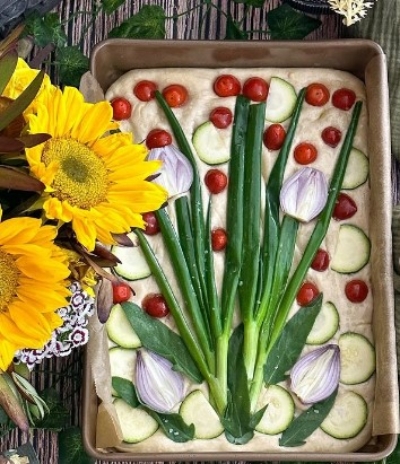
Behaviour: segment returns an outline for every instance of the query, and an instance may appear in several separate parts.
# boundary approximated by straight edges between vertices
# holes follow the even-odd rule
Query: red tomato
[[[206,174],[204,179],[207,187],[212,194],[217,194],[221,192],[226,188],[227,182],[227,177],[225,173],[218,169],[210,169]]]
[[[332,105],[340,109],[347,111],[354,105],[356,99],[356,95],[355,92],[350,89],[344,88],[342,88],[335,91],[332,96]]]
[[[213,88],[214,91],[218,96],[223,97],[235,96],[239,94],[241,90],[241,85],[238,79],[234,76],[229,74],[224,74],[226,75],[221,75],[214,81]]]
[[[367,297],[368,293],[368,287],[365,281],[359,279],[355,279],[346,283],[345,289],[345,293],[348,300],[354,303],[360,303],[364,301]]]
[[[116,120],[121,120],[126,119],[130,117],[132,112],[132,107],[129,101],[126,99],[122,97],[117,97],[111,101],[111,103],[113,110],[113,119]]]
[[[152,129],[148,134],[146,138],[146,145],[149,149],[156,148],[160,148],[171,144],[172,142],[172,137],[170,133],[165,130],[161,129]]]
[[[142,301],[142,307],[146,313],[153,317],[158,318],[166,317],[169,313],[169,309],[166,302],[164,298],[161,294],[155,293],[151,293],[146,296]]]
[[[302,142],[295,147],[294,152],[294,157],[297,162],[302,165],[306,165],[311,163],[316,160],[318,154],[317,150],[314,145],[308,142]]]
[[[307,103],[313,106],[322,106],[326,104],[329,100],[330,96],[330,92],[326,86],[320,83],[313,83],[308,86],[306,90],[305,99]]]
[[[332,217],[337,220],[345,220],[350,218],[356,214],[357,210],[357,206],[354,200],[348,195],[344,193],[340,192],[333,211]]]
[[[222,107],[217,107],[211,111],[209,118],[209,119],[216,128],[222,129],[226,128],[232,123],[233,117],[232,111],[229,108],[220,106]]]
[[[340,142],[342,134],[340,130],[332,126],[328,126],[322,131],[321,136],[323,141],[329,146],[333,148],[335,148]]]
[[[130,287],[127,283],[123,282],[122,282],[117,283],[112,285],[113,297],[113,302],[114,304],[121,303],[125,301],[128,301],[131,295],[132,295],[132,291]]]
[[[312,283],[310,282],[304,282],[299,291],[296,297],[297,303],[301,306],[306,306],[318,296],[319,292],[318,288]]]
[[[329,255],[327,251],[322,249],[319,249],[316,254],[312,262],[311,267],[313,269],[316,271],[321,272],[325,271],[329,266],[330,259]]]
[[[211,240],[212,250],[217,252],[225,249],[227,244],[227,234],[224,228],[217,228],[211,231]]]
[[[145,221],[146,225],[144,231],[145,234],[152,236],[152,235],[156,235],[160,230],[157,218],[154,212],[147,212],[142,214],[143,220]]]
[[[134,94],[139,100],[147,102],[154,98],[155,92],[158,88],[157,84],[152,81],[146,80],[140,80],[135,86],[133,90]]]
[[[179,84],[173,84],[168,86],[163,90],[162,94],[167,103],[171,107],[179,107],[185,104],[187,100],[188,96],[188,92],[186,88]]]
[[[265,101],[268,95],[269,87],[268,83],[264,79],[257,77],[251,77],[244,82],[243,89],[243,95],[248,98],[254,101],[259,102]]]
[[[272,150],[279,150],[282,146],[284,142],[286,135],[286,129],[280,124],[276,123],[270,125],[265,131],[263,135],[263,142],[267,149]]]

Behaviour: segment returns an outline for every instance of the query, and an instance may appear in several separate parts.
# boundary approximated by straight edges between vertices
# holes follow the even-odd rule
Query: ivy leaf
[[[60,80],[64,86],[65,85],[79,87],[80,79],[83,74],[89,69],[89,60],[80,50],[78,46],[66,46],[57,50],[57,60],[59,63]]]
[[[177,443],[183,443],[192,440],[194,437],[195,428],[193,424],[187,425],[179,414],[169,414],[159,413],[151,410],[147,410],[151,415],[158,423],[166,436],[173,441]]]
[[[230,14],[228,14],[227,17],[226,31],[225,40],[246,40],[247,38],[247,33],[240,28],[238,23],[234,20]]]
[[[113,389],[117,392],[118,396],[122,399],[129,405],[134,408],[139,406],[140,402],[139,402],[134,384],[130,380],[120,377],[112,376],[112,385]]]
[[[35,42],[39,47],[44,47],[50,43],[54,44],[57,47],[63,47],[67,42],[67,36],[63,30],[57,13],[48,13],[42,16],[35,9],[26,19],[26,33],[33,36]]]
[[[125,0],[102,0],[101,4],[104,11],[108,15],[113,13],[117,8],[123,4],[124,4]]]
[[[270,32],[271,39],[276,40],[291,40],[302,39],[315,30],[321,25],[321,21],[306,15],[297,11],[288,5],[283,3],[282,5],[268,12],[267,16],[267,20]]]
[[[95,464],[95,459],[87,455],[83,445],[82,436],[81,431],[79,427],[71,427],[60,432],[59,437],[59,464]]]
[[[165,22],[166,16],[163,8],[156,5],[144,5],[139,11],[138,13],[132,16],[127,20],[123,22],[120,26],[116,27],[110,31],[109,36],[110,38],[114,38],[118,37],[123,38],[148,39],[163,39],[166,33],[165,28]]]

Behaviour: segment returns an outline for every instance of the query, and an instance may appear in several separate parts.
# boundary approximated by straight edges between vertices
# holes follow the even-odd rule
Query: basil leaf
[[[195,382],[200,384],[203,379],[202,376],[180,336],[167,327],[165,324],[158,320],[153,318],[146,313],[138,306],[132,303],[122,303],[122,307],[131,325],[134,329],[144,347],[168,359],[174,366],[176,370],[186,375]]]
[[[302,39],[321,25],[321,21],[317,19],[307,16],[302,13],[298,12],[287,4],[282,4],[282,5],[269,11],[267,15],[267,20],[270,32],[271,39],[276,40],[290,40]]]
[[[158,423],[167,437],[173,441],[179,443],[183,443],[192,440],[194,437],[195,428],[193,424],[187,425],[179,414],[166,414],[148,410],[149,413]]]
[[[267,360],[264,366],[264,381],[268,384],[276,384],[286,379],[286,374],[293,366],[297,360],[306,342],[306,340],[312,328],[316,318],[320,311],[322,304],[322,293],[308,305],[299,309],[297,313],[287,322],[279,337],[269,353]]]
[[[138,399],[135,387],[133,383],[129,380],[121,377],[113,376],[112,379],[112,385],[113,389],[117,392],[118,396],[122,399],[129,405],[134,408],[138,406],[140,403]]]
[[[309,409],[297,416],[294,420],[284,432],[279,440],[279,445],[289,447],[301,446],[305,444],[305,439],[307,438],[318,428],[329,413],[333,406],[338,392],[337,388],[328,398],[311,406]]]
[[[60,65],[59,69],[60,75],[60,79],[63,85],[67,85],[77,87],[79,87],[81,77],[89,68],[89,60],[81,51],[78,46],[68,46],[57,49],[57,60]]]
[[[163,8],[156,5],[144,5],[139,11],[138,13],[132,16],[127,20],[123,22],[120,26],[116,27],[110,31],[109,36],[110,38],[114,38],[118,37],[123,38],[150,39],[161,39],[165,38],[166,31],[165,30],[165,22],[166,16]]]
[[[106,14],[112,14],[117,8],[125,3],[125,0],[103,0],[101,1],[102,7],[103,9]]]

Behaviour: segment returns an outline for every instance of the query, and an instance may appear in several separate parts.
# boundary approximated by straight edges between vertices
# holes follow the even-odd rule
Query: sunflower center
[[[52,139],[46,142],[42,157],[42,161],[47,165],[54,161],[59,161],[60,167],[55,175],[52,187],[54,190],[53,195],[61,201],[67,201],[74,206],[84,209],[89,209],[106,200],[108,185],[107,171],[104,162],[99,158],[95,152],[85,145],[75,140],[67,139]]]
[[[5,311],[8,306],[10,302],[16,295],[16,291],[18,284],[19,271],[17,266],[12,256],[0,250],[0,312]]]

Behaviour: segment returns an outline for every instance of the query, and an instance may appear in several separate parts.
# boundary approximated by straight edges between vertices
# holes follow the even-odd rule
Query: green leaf
[[[228,12],[227,19],[225,40],[246,40],[248,37],[246,32],[241,29],[239,25],[232,17]]]
[[[8,83],[15,69],[17,64],[18,56],[16,52],[11,52],[1,58],[0,65],[0,94],[1,96]]]
[[[286,374],[293,366],[297,360],[305,344],[307,338],[312,328],[316,318],[320,311],[322,304],[322,294],[321,294],[308,305],[300,309],[286,324],[279,337],[271,350],[264,367],[264,381],[268,384],[275,384],[286,379]]]
[[[392,454],[387,458],[386,463],[387,464],[396,464],[400,463],[400,440],[398,440],[396,447]],[[385,461],[383,461],[383,464],[385,464]]]
[[[71,427],[59,433],[59,464],[95,464],[95,459],[87,455],[83,445],[81,429],[78,427]]]
[[[109,36],[111,38],[119,37],[124,38],[149,39],[161,39],[165,38],[166,31],[165,30],[165,22],[166,16],[163,8],[156,5],[143,5],[138,13],[132,16],[127,20],[123,22],[120,26],[116,27],[110,31]]]
[[[57,60],[59,63],[60,79],[63,85],[70,86],[79,87],[81,77],[89,68],[89,60],[81,51],[78,46],[69,46],[58,49],[57,54]]]
[[[155,420],[156,420],[167,437],[173,441],[177,443],[183,443],[192,440],[194,437],[195,428],[193,424],[187,425],[179,414],[167,414],[155,412],[151,410],[147,410]]]
[[[39,14],[35,9],[26,19],[26,32],[33,36],[36,45],[43,47],[51,43],[58,47],[64,46],[67,42],[67,37],[61,25],[58,13],[48,13],[43,16]]]
[[[49,411],[42,420],[35,422],[35,428],[39,429],[52,430],[58,431],[63,429],[69,422],[70,418],[70,412],[65,408],[60,399],[59,393],[53,388],[42,390],[41,397],[47,405]]]
[[[106,14],[112,14],[117,8],[125,3],[125,0],[103,0],[101,1],[102,7],[103,9]]]
[[[301,446],[305,444],[305,439],[309,437],[321,424],[332,408],[334,404],[338,391],[337,388],[328,398],[315,404],[295,418],[293,422],[289,426],[283,433],[279,441],[279,445],[288,447]]]
[[[315,30],[321,25],[321,21],[312,17],[303,14],[297,11],[288,5],[287,4],[283,4],[267,13],[267,20],[272,40],[291,40],[302,39]]]
[[[137,407],[140,403],[137,396],[136,390],[134,384],[130,380],[123,378],[114,376],[112,379],[112,385],[113,389],[117,392],[118,396],[122,399],[133,408]]]

